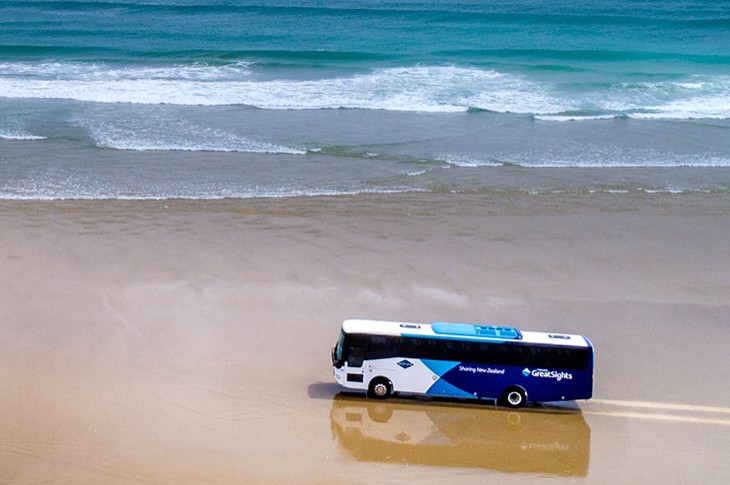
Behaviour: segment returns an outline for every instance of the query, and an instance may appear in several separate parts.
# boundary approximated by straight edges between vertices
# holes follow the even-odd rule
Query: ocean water
[[[725,0],[347,0],[178,0],[0,1],[0,199],[65,199],[234,198],[405,192],[526,192],[533,193],[730,192],[730,4]]]

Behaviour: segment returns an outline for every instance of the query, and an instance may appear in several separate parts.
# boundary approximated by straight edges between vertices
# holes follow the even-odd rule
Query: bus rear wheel
[[[371,398],[380,399],[384,399],[390,396],[392,392],[392,385],[388,379],[382,377],[378,377],[371,380],[367,393],[367,397]]]
[[[512,408],[518,408],[522,407],[526,404],[527,400],[527,394],[525,390],[521,387],[517,386],[512,386],[505,389],[500,400],[498,404]]]

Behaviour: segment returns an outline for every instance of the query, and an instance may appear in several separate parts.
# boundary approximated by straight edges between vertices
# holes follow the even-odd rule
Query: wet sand
[[[588,483],[718,483],[730,480],[730,387],[728,383],[730,326],[730,199],[717,194],[487,195],[427,194],[269,200],[111,202],[0,202],[0,483],[70,482],[77,483],[411,483],[554,482],[555,477]],[[509,412],[490,405],[402,399],[379,403],[341,394],[332,381],[329,353],[342,320],[349,317],[479,322],[589,335],[596,347],[595,400]]]

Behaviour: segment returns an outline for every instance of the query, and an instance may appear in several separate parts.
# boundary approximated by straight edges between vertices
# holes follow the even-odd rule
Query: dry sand
[[[730,199],[725,195],[422,195],[270,200],[123,202],[0,202],[0,482],[153,483],[528,483],[566,479],[588,483],[718,483],[730,481],[730,354]],[[507,324],[526,329],[584,333],[594,341],[596,352],[595,400],[516,412],[483,405],[404,400],[373,403],[360,398],[337,396],[328,356],[342,320],[351,317],[428,321],[441,320]]]

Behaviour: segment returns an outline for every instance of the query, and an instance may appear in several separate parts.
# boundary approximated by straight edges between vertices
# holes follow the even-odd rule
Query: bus
[[[529,402],[543,402],[588,399],[592,398],[594,358],[593,346],[586,336],[570,334],[521,331],[513,327],[440,322],[430,323],[417,323],[356,319],[348,319],[342,323],[339,338],[331,353],[335,381],[346,389],[365,391],[367,397],[383,399],[395,394],[425,395],[454,398],[491,399],[504,406],[518,408]]]

